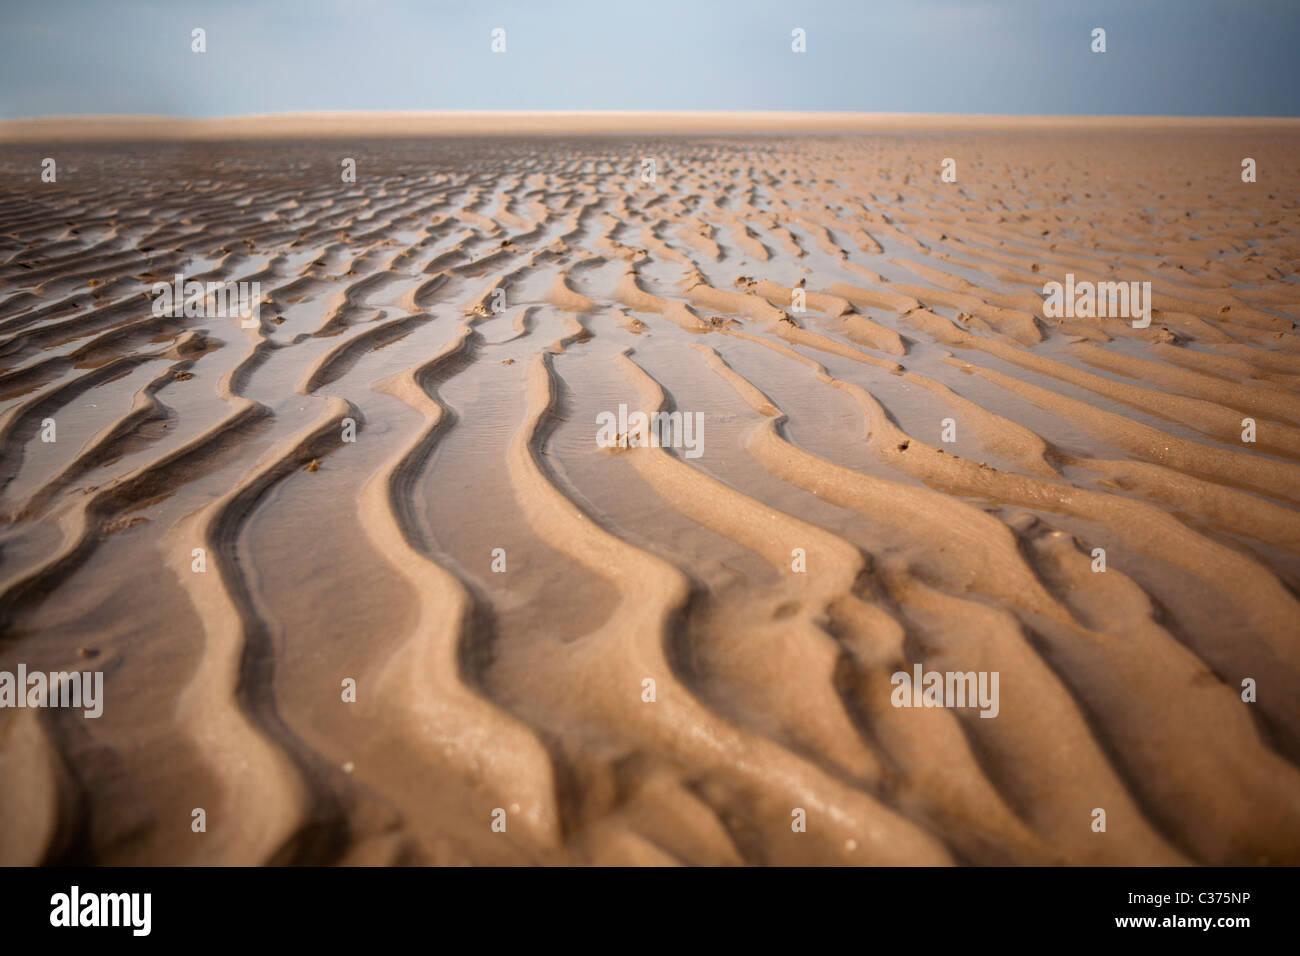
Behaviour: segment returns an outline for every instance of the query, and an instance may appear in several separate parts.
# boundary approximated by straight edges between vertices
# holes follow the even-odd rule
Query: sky
[[[324,110],[813,110],[949,113],[1300,116],[1300,0],[515,0],[33,0],[0,0],[0,118],[84,114],[159,114],[199,117]],[[205,29],[207,52],[191,52],[191,29]],[[1092,29],[1106,29],[1106,53],[1092,53]],[[806,31],[806,53],[791,52],[791,30]],[[492,53],[492,30],[505,29],[505,53]]]

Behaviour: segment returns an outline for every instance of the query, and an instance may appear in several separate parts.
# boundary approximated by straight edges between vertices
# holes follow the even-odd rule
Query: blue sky
[[[1300,115],[1300,0],[584,0],[304,0],[35,0],[5,0],[0,19],[0,117],[109,113],[158,113],[192,117],[312,110],[522,109],[625,109],[848,110],[976,113],[1238,115]],[[1090,31],[1099,26],[1107,29],[1107,53],[1090,52]],[[206,29],[208,52],[190,53],[190,29]],[[807,53],[790,52],[790,30],[807,30]],[[490,52],[492,28],[506,28],[507,53]]]

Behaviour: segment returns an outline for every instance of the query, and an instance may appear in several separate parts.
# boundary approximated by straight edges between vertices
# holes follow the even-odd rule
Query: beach
[[[38,705],[0,708],[0,864],[1144,865],[1300,864],[1300,151],[1300,122],[1191,120],[735,118],[568,115],[519,119],[379,117],[360,127],[331,116],[184,122],[0,122],[0,673],[102,673],[101,711]]]

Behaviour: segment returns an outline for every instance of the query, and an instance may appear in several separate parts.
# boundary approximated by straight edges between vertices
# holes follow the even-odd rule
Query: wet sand
[[[1300,284],[1300,131],[1200,124],[1134,129],[894,130],[866,133],[464,136],[0,145],[0,671],[104,671],[104,716],[41,708],[0,710],[0,863],[1300,864]],[[1152,320],[1044,316],[1042,285],[1067,278],[1151,283]],[[893,707],[891,674],[924,670],[999,673],[999,710]],[[190,280],[260,283],[260,317],[154,315],[150,288],[180,273]],[[596,420],[620,408],[703,413],[701,449],[599,446]],[[39,181],[42,157],[58,158],[58,182]],[[1241,182],[1242,156],[1258,161],[1259,182]],[[357,182],[340,182],[342,159],[356,159]],[[942,158],[955,158],[957,182],[940,180]]]

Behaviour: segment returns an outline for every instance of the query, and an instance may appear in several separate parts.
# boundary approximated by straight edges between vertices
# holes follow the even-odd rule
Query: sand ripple
[[[9,145],[0,164],[0,670],[104,670],[106,712],[0,711],[0,863],[1300,863],[1300,408],[1298,152],[1294,133],[1160,132],[470,139],[64,147],[58,184],[35,182],[41,150]],[[890,706],[891,673],[925,669],[1000,672],[1000,714]],[[1044,318],[1041,287],[1066,277],[1152,283],[1150,328],[1119,318]],[[179,272],[199,281],[259,282],[264,298],[256,328],[227,317],[154,315],[149,289]],[[597,447],[596,416],[619,407],[705,414],[704,450]],[[1258,159],[1261,182],[1239,182],[1240,155]],[[358,183],[338,182],[341,157],[358,158]],[[958,157],[959,183],[939,181],[942,157]]]

